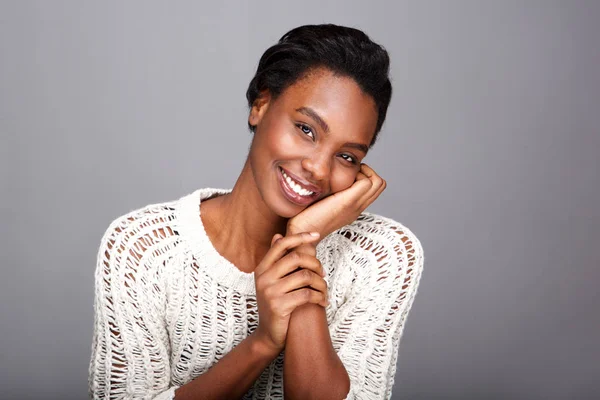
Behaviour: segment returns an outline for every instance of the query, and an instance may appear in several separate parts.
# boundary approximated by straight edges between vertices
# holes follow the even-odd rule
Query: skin
[[[205,373],[176,391],[176,399],[240,398],[252,385],[265,368],[282,350],[286,349],[284,365],[285,398],[317,398],[332,399],[346,397],[350,384],[347,372],[331,344],[324,308],[327,304],[327,287],[315,248],[320,239],[337,229],[354,221],[385,189],[387,183],[362,161],[376,129],[377,111],[374,101],[350,78],[337,76],[327,69],[317,69],[292,85],[275,99],[268,91],[262,92],[250,110],[249,121],[256,129],[247,160],[231,193],[201,202],[201,215],[207,234],[217,251],[244,272],[254,272],[256,285],[259,325],[255,331]],[[302,206],[289,201],[282,191],[279,181],[279,166],[318,188],[319,195],[310,205]]]

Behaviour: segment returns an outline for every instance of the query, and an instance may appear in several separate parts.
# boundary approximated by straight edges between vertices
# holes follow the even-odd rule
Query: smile
[[[320,193],[309,189],[313,188],[308,188],[303,184],[294,179],[289,175],[285,171],[283,168],[279,167],[280,175],[280,183],[282,187],[284,193],[289,200],[299,205],[307,205],[320,195]]]
[[[303,196],[309,196],[314,194],[314,192],[306,189],[299,183],[287,175],[283,169],[281,170],[282,174],[286,181],[295,193],[296,193]]]

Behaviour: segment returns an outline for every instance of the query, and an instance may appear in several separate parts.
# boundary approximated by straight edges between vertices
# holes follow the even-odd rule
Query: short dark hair
[[[378,113],[377,125],[370,146],[374,144],[383,124],[391,98],[392,88],[389,76],[389,55],[382,46],[374,42],[362,31],[354,28],[330,24],[306,25],[295,28],[283,35],[278,43],[267,49],[261,57],[256,73],[250,83],[246,95],[250,109],[262,90],[268,89],[273,99],[277,98],[283,91],[315,69],[324,67],[339,75],[352,78],[364,92],[372,97],[376,105]],[[253,133],[256,127],[248,123],[250,129]]]

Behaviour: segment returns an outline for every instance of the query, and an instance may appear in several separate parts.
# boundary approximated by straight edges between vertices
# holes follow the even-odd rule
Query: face
[[[377,122],[377,110],[373,99],[362,91],[353,79],[334,75],[331,71],[322,69],[313,72],[289,87],[275,101],[266,90],[255,103],[250,112],[249,121],[256,128],[249,155],[250,166],[260,195],[269,208],[281,217],[291,218],[313,203],[336,192],[349,188],[354,182],[374,134]]]

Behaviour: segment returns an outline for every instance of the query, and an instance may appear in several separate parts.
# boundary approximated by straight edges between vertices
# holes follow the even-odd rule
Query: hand
[[[257,336],[267,344],[270,348],[279,352],[284,348],[291,314],[297,307],[308,303],[319,304],[325,307],[327,303],[327,285],[323,278],[324,272],[321,264],[317,258],[308,254],[295,251],[288,251],[305,244],[309,244],[318,240],[319,234],[313,236],[306,232],[284,237],[277,235],[273,237],[270,249],[254,271],[257,301],[259,316],[259,325],[256,331]]]
[[[361,164],[361,168],[357,175],[356,180],[349,188],[333,194],[311,205],[288,221],[287,228],[287,234],[293,234],[303,232],[319,232],[321,239],[336,230],[355,221],[358,217],[383,191],[386,187],[386,181],[376,174],[374,170],[365,164]]]

